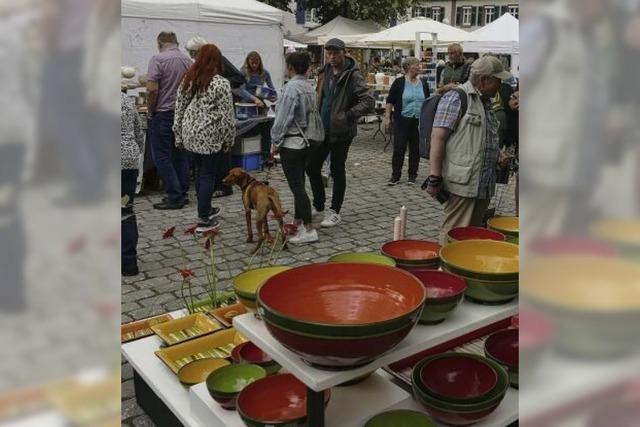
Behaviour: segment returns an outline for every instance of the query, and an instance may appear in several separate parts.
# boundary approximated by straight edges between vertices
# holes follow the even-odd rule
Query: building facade
[[[467,30],[472,31],[490,23],[505,13],[511,13],[514,17],[519,18],[519,0],[433,0],[429,1],[421,1],[415,6],[408,11],[407,18],[420,17],[426,17],[458,27]]]

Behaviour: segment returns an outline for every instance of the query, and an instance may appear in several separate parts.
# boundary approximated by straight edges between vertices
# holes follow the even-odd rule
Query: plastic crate
[[[252,171],[261,169],[262,157],[262,153],[252,153],[250,154],[236,155],[232,155],[232,163],[233,167],[239,167],[247,171]]]
[[[261,135],[251,137],[243,138],[242,137],[236,138],[231,150],[232,154],[236,154],[236,155],[257,153],[261,152]]]

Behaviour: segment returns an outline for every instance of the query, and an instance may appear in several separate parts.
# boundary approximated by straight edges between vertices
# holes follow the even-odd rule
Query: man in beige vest
[[[492,108],[491,98],[495,96],[501,85],[501,81],[511,77],[497,58],[492,56],[485,56],[472,63],[469,81],[458,87],[467,95],[467,110],[463,117],[459,117],[461,112],[461,95],[456,91],[448,91],[439,102],[435,117],[431,137],[430,162],[430,175],[426,182],[426,192],[444,203],[444,222],[441,228],[440,237],[441,244],[445,244],[448,231],[455,227],[474,226],[481,226],[490,201],[495,192],[496,176],[496,169],[500,155],[498,133],[498,122]],[[507,159],[500,158],[501,163]]]

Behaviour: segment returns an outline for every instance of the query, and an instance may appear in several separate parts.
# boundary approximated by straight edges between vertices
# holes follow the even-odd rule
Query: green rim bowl
[[[447,317],[453,313],[463,298],[467,287],[464,279],[451,273],[436,270],[426,269],[419,270],[415,269],[409,272],[419,279],[427,291],[427,297],[420,318],[419,323],[424,324],[436,324],[444,321]]]
[[[364,427],[437,427],[437,424],[428,416],[422,412],[411,410],[399,409],[401,410],[393,410],[380,413],[368,420]]]
[[[498,282],[517,280],[519,276],[519,247],[512,243],[489,240],[465,240],[450,243],[440,250],[440,257],[444,266],[450,271],[468,278]]]
[[[206,383],[209,393],[213,399],[226,409],[231,409],[235,408],[237,396],[244,388],[253,382],[267,376],[266,370],[257,365],[243,363],[223,367],[211,373],[207,378]]]
[[[471,278],[458,274],[464,279],[467,286],[465,293],[466,297],[472,301],[487,304],[500,304],[509,302],[518,296],[519,292],[519,280],[507,281],[496,281],[480,280]],[[446,272],[455,273],[445,265],[442,269]]]
[[[511,216],[496,216],[488,219],[487,223],[487,227],[492,230],[497,231],[505,235],[507,239],[507,242],[518,244],[519,242],[519,218]]]
[[[345,253],[338,254],[329,258],[328,262],[333,262],[364,263],[368,263],[384,265],[395,267],[396,263],[393,259],[381,254],[370,252],[347,252]]]
[[[248,308],[252,310],[256,310],[257,305],[256,301],[257,297],[257,292],[262,284],[271,277],[283,271],[290,269],[292,268],[288,266],[272,266],[268,267],[256,268],[244,272],[236,276],[233,280],[233,288],[239,301]]]
[[[411,240],[407,239],[388,242],[381,247],[381,253],[386,256],[392,258],[400,268],[432,268],[437,269],[440,265],[439,251],[441,247],[438,243],[434,242],[418,240]]]

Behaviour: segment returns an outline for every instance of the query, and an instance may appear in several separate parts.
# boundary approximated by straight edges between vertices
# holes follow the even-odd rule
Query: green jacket
[[[357,135],[357,119],[374,110],[375,102],[369,92],[365,80],[354,59],[345,57],[345,66],[338,78],[331,101],[329,129],[325,129],[326,134],[330,141],[351,140]],[[333,72],[331,64],[326,64],[318,76],[317,89],[318,109],[322,112],[322,106],[326,76],[331,76]]]

